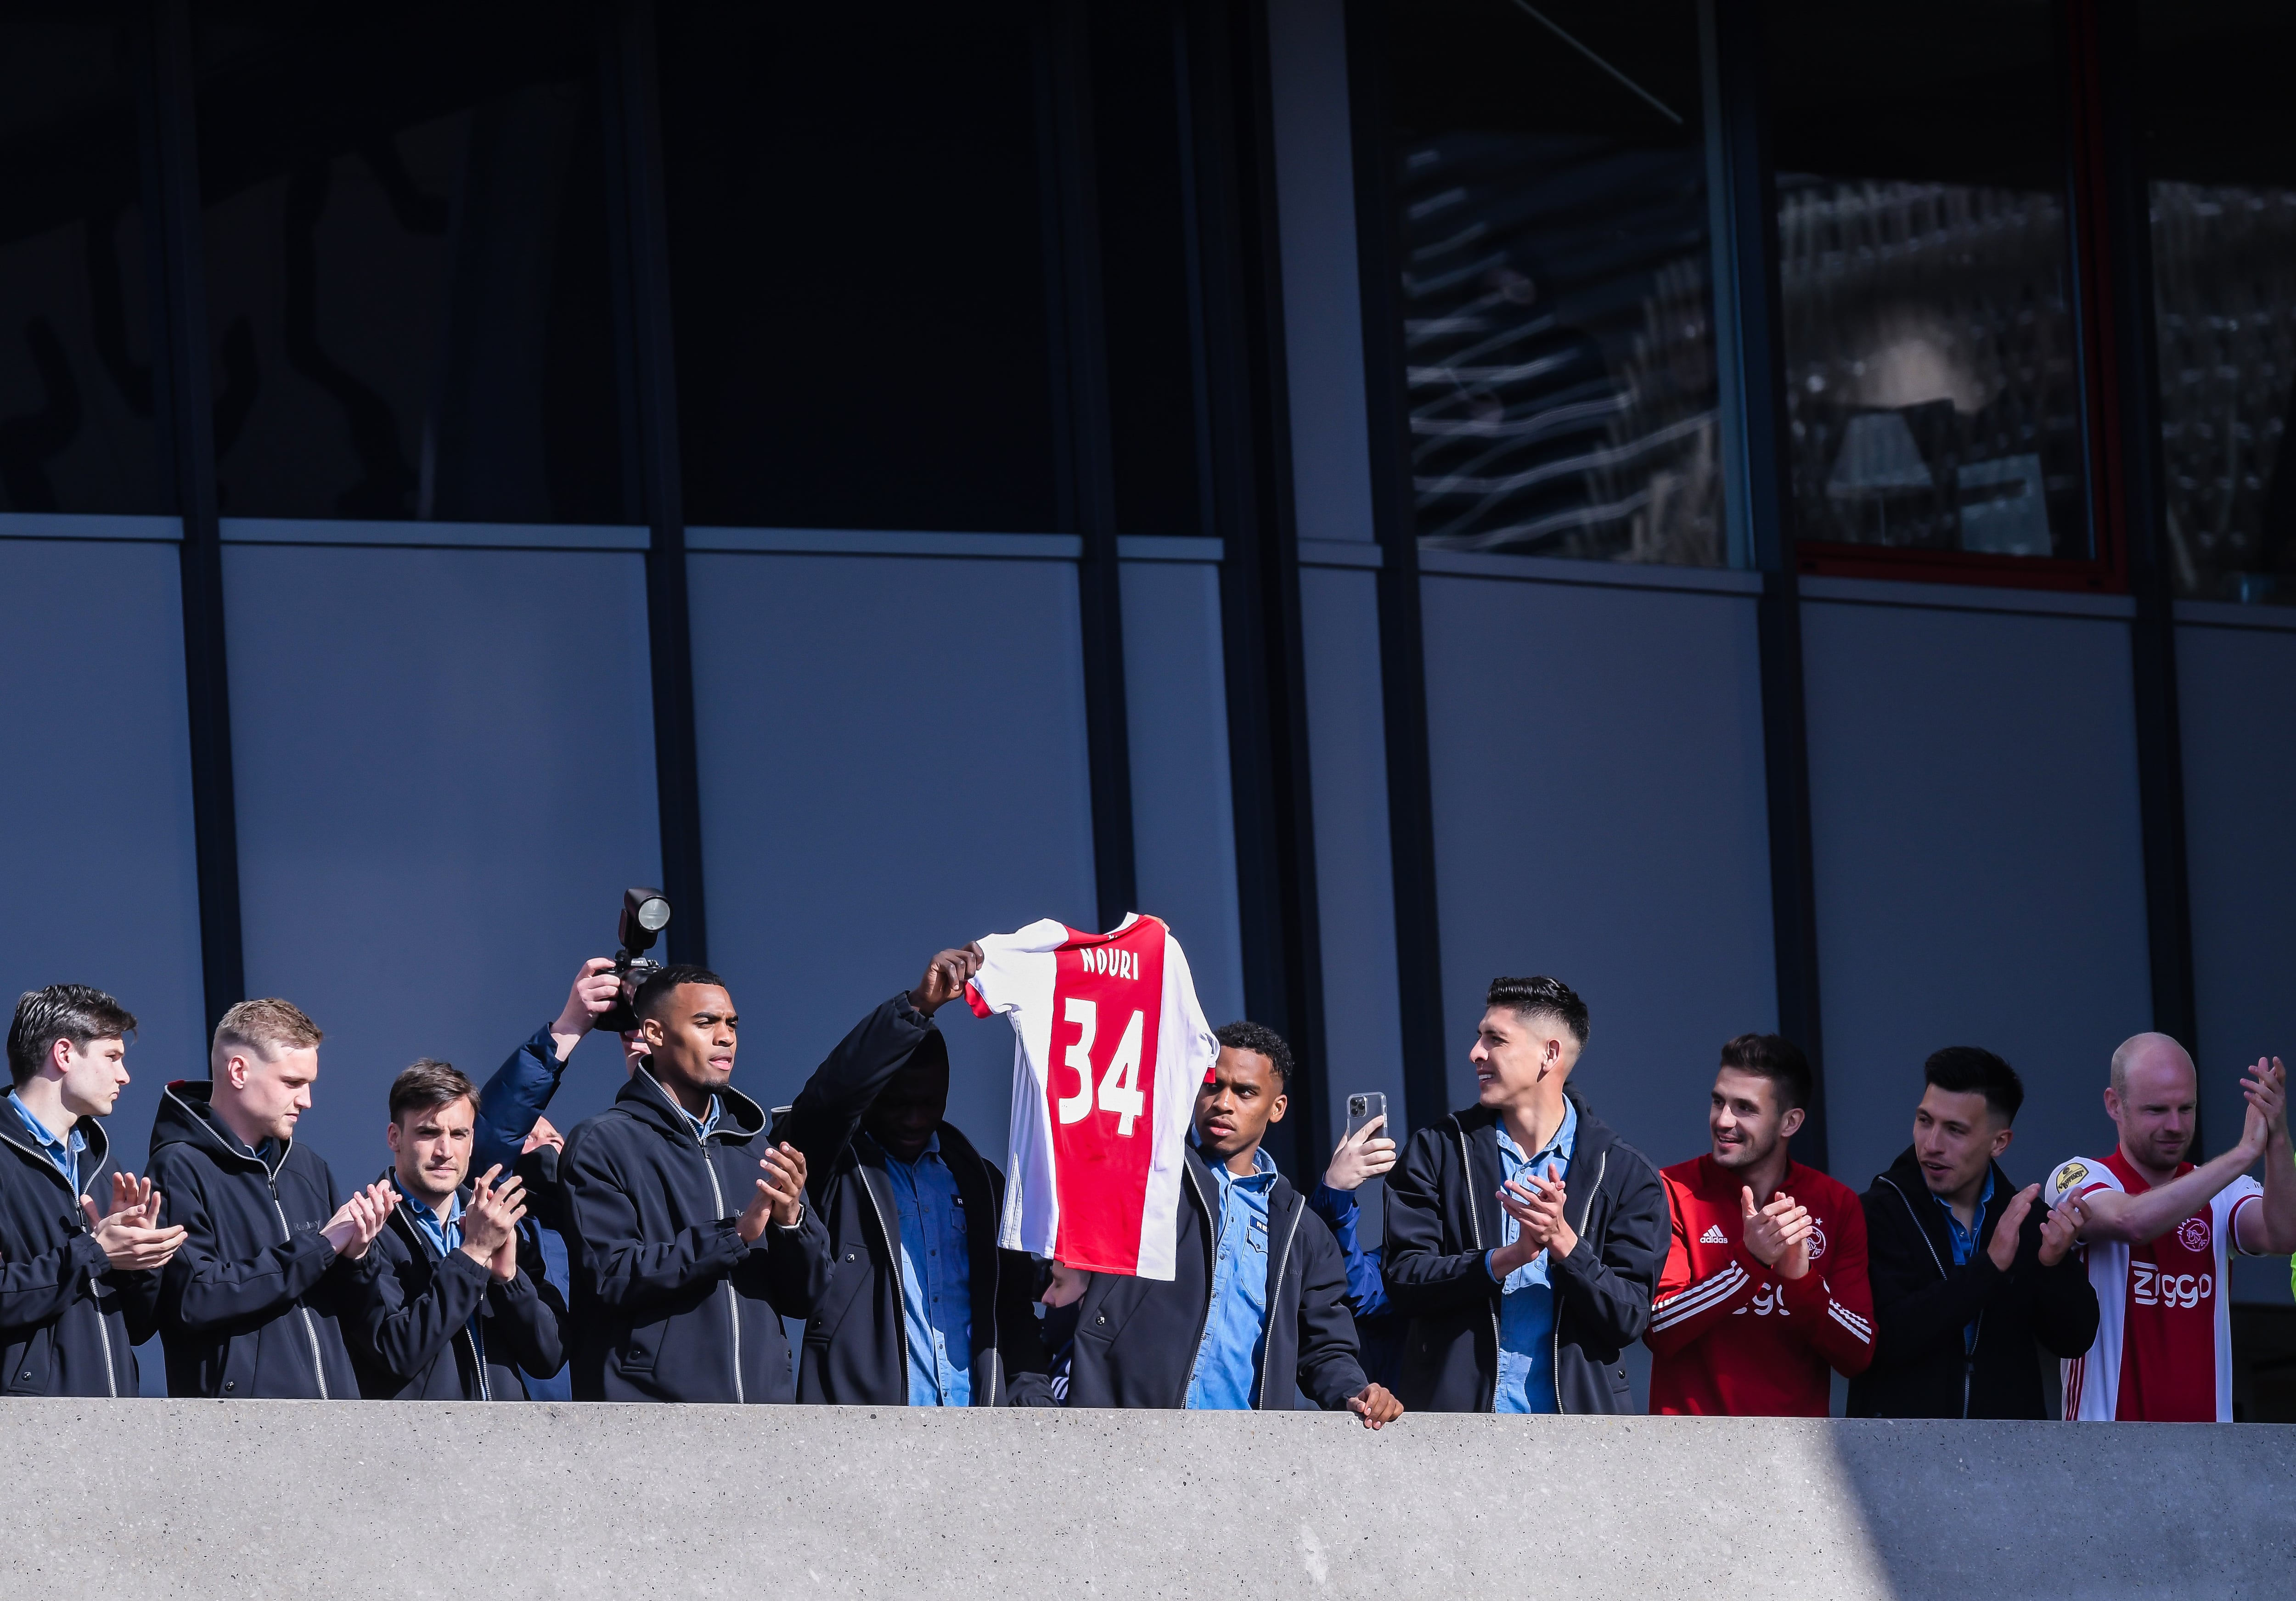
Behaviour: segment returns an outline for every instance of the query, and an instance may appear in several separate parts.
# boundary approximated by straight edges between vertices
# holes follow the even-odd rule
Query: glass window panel
[[[1680,0],[1554,0],[1533,10],[1505,0],[1417,0],[1390,9],[1391,169],[1397,175],[1403,326],[1418,537],[1429,546],[1657,562],[1720,564],[1725,558],[1696,8]]]
[[[667,7],[660,19],[660,81],[685,513],[693,524],[1028,531],[1054,530],[1057,521],[1032,9],[1010,4],[956,7],[901,0],[889,5],[809,7],[738,2]]]
[[[226,515],[443,521],[615,521],[628,516],[617,391],[596,44],[584,9],[538,4],[294,7],[242,1],[199,7],[199,123],[219,494]]]
[[[2050,6],[2035,1],[1853,6],[1803,0],[1774,0],[1765,7],[1792,489],[1800,538],[1806,540],[2021,556],[2085,557],[2090,554],[2080,381],[2066,208],[2065,144]]]
[[[139,209],[141,160],[125,29],[91,5],[82,20],[53,6],[41,20],[0,20],[0,511],[154,513],[168,509],[154,425],[145,250]]]
[[[2194,597],[2296,603],[2296,464],[2283,449],[2296,373],[2296,128],[2284,110],[2287,66],[2296,56],[2296,16],[2284,4],[2153,1],[2143,9],[2144,138],[2150,193],[2162,461],[2169,541],[2177,590]]]

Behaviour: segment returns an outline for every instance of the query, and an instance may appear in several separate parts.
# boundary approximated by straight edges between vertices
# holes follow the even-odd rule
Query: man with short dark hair
[[[827,1236],[804,1198],[807,1162],[793,1145],[768,1143],[765,1113],[756,1102],[732,1088],[739,1020],[722,979],[702,968],[677,965],[652,975],[633,999],[646,1054],[610,1108],[569,1135],[561,1164],[578,1256],[574,1267],[575,1397],[584,1400],[767,1403],[794,1400],[789,1347],[780,1319],[809,1316],[828,1277]]]
[[[1402,1404],[1363,1373],[1347,1296],[1344,1263],[1327,1229],[1278,1171],[1261,1145],[1267,1128],[1283,1116],[1292,1059],[1287,1043],[1264,1025],[1239,1022],[1214,1030],[1222,1047],[1210,1077],[1198,1091],[1177,1219],[1175,1277],[1167,1281],[1097,1273],[1085,1276],[1069,1367],[1066,1400],[1069,1406],[1289,1410],[1300,1391],[1325,1410],[1349,1409],[1374,1430],[1403,1415]]]
[[[1710,1153],[1664,1170],[1672,1243],[1645,1339],[1652,1351],[1651,1408],[1653,1413],[1732,1416],[1827,1416],[1832,1370],[1853,1377],[1871,1363],[1874,1347],[1864,1214],[1854,1195],[1830,1177],[1791,1160],[1789,1141],[1804,1120],[1814,1081],[1800,1047],[1779,1035],[1742,1034],[1726,1043],[1710,1100]]]
[[[184,1229],[157,1226],[162,1199],[149,1183],[120,1171],[105,1174],[110,1154],[103,1121],[129,1078],[123,1059],[136,1019],[110,995],[85,985],[62,984],[24,993],[17,1005],[6,1042],[12,1085],[0,1126],[0,1392],[11,1395],[113,1397],[139,1393],[134,1348],[156,1328],[160,1272],[184,1241]]]
[[[318,1072],[321,1030],[299,1008],[283,999],[261,998],[234,1004],[217,1023],[210,1049],[210,1082],[176,1081],[166,1087],[152,1137],[150,1176],[165,1195],[164,1217],[186,1227],[185,1242],[164,1272],[159,1314],[171,1397],[352,1400],[360,1391],[340,1326],[362,1306],[374,1267],[370,1250],[398,1199],[389,1186],[376,1184],[340,1201],[326,1162],[293,1137]]]
[[[809,1078],[774,1133],[806,1155],[809,1198],[829,1233],[831,1279],[807,1326],[800,1346],[797,1385],[800,1401],[835,1404],[991,1407],[1052,1401],[1032,1299],[1039,1275],[1030,1257],[998,1247],[1004,1178],[946,1117],[951,1072],[945,1038],[930,1022],[939,1007],[961,997],[983,957],[977,943],[937,952],[915,988],[892,998],[862,1021]]]
[[[1617,1414],[1633,1409],[1621,1351],[1644,1332],[1666,1239],[1666,1216],[1660,1182],[1649,1162],[1595,1116],[1569,1083],[1590,1033],[1587,1004],[1559,979],[1540,977],[1494,979],[1470,1056],[1478,1081],[1478,1104],[1412,1133],[1400,1162],[1387,1177],[1383,1275],[1389,1301],[1406,1319],[1401,1398],[1406,1406],[1442,1411]]]
[[[390,1086],[386,1137],[394,1162],[385,1180],[403,1197],[374,1245],[373,1292],[347,1332],[364,1393],[368,1399],[488,1400],[523,1399],[525,1373],[546,1378],[564,1365],[561,1327],[564,1307],[555,1288],[544,1284],[538,1246],[520,1227],[525,1214],[523,1186],[515,1176],[495,1184],[501,1169],[494,1165],[467,1185],[474,1134],[477,1088],[452,1064],[425,1057],[403,1071]]]
[[[2048,1416],[2034,1342],[2062,1358],[2078,1357],[2091,1346],[2099,1321],[2096,1298],[2072,1249],[2075,1227],[2070,1202],[2053,1210],[2037,1205],[2038,1184],[2014,1190],[1997,1162],[2014,1138],[2011,1126],[2024,1096],[2019,1076],[2001,1056],[1976,1047],[1948,1047],[1931,1055],[1924,1064],[1925,1090],[1915,1113],[1912,1144],[1863,1195],[1876,1339],[1873,1363],[1849,1383],[1848,1412],[1856,1416],[2042,1419]]]

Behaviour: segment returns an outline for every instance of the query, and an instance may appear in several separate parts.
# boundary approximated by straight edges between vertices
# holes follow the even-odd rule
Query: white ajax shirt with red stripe
[[[1048,918],[980,941],[986,958],[966,991],[976,1015],[1006,1014],[1016,1035],[1007,1189],[998,1244],[1086,1270],[1169,1281],[1174,1276],[1176,1212],[1194,1100],[1220,1049],[1201,1010],[1183,949],[1160,919],[1134,913],[1113,932],[1092,935]]]

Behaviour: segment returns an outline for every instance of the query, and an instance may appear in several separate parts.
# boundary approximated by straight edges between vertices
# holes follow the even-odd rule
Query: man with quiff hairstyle
[[[166,1087],[153,1135],[149,1173],[164,1197],[164,1219],[184,1227],[186,1239],[163,1274],[159,1316],[171,1396],[218,1398],[353,1399],[360,1391],[340,1327],[373,1292],[369,1250],[398,1198],[387,1185],[373,1185],[342,1200],[324,1160],[293,1139],[299,1115],[310,1106],[323,1033],[307,1014],[285,999],[266,998],[239,1002],[218,1022],[210,1050],[210,1082],[176,1081]]]

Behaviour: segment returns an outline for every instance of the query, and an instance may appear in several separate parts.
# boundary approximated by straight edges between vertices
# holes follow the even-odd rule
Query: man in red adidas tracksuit
[[[1864,1215],[1857,1195],[1828,1176],[1791,1161],[1788,1141],[1804,1120],[1812,1072],[1800,1048],[1780,1036],[1748,1034],[1726,1044],[1711,1096],[1710,1154],[1661,1170],[1672,1219],[1672,1246],[1654,1297],[1646,1342],[1653,1352],[1650,1409],[1656,1414],[1824,1416],[1829,1412],[1830,1369],[1855,1376],[1872,1361],[1874,1345]]]

